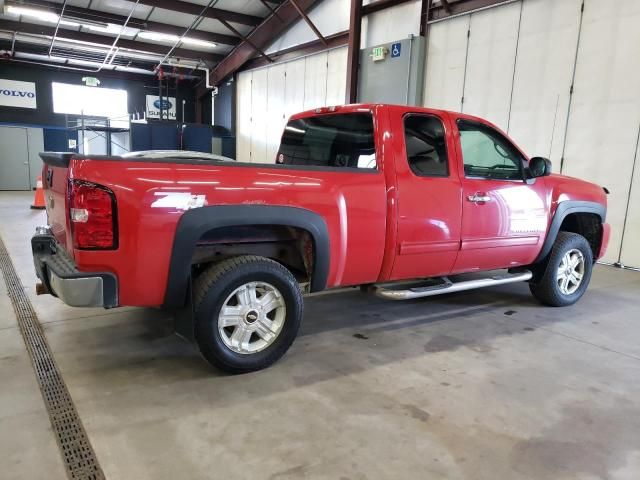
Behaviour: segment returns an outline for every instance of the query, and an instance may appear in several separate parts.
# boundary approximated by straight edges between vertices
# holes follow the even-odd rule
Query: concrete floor
[[[640,274],[598,265],[588,294],[575,306],[563,309],[543,308],[532,299],[524,283],[403,303],[386,302],[353,290],[308,298],[302,333],[284,359],[265,371],[241,376],[224,376],[207,366],[190,346],[172,334],[168,316],[160,310],[124,308],[115,310],[71,309],[49,296],[35,297],[29,240],[34,226],[45,222],[43,213],[29,210],[32,194],[0,192],[0,233],[27,290],[104,471],[109,479],[402,479],[640,479]],[[4,285],[0,282],[0,474],[3,479],[65,478],[64,470],[28,357]]]

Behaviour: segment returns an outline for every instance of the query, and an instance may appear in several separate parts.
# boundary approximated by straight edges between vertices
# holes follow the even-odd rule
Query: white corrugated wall
[[[583,13],[581,0],[522,0],[482,11],[430,24],[425,79],[424,104],[431,107],[457,110],[485,117],[507,131],[511,137],[531,155],[548,156],[553,162],[555,171],[593,181],[610,189],[608,219],[613,229],[609,250],[604,260],[640,268],[640,169],[633,167],[639,155],[638,137],[640,130],[640,28],[640,3],[636,0],[585,0]]]
[[[344,104],[346,84],[347,47],[341,47],[287,62],[240,73],[237,79],[237,160],[261,163],[274,163],[281,135],[287,120],[294,113],[323,106]]]

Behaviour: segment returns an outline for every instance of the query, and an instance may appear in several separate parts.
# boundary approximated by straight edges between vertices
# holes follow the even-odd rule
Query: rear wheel
[[[541,265],[542,269],[542,274],[535,283],[530,283],[530,289],[534,297],[544,304],[552,306],[566,306],[571,305],[578,301],[587,289],[591,276],[593,264],[593,257],[590,245],[584,237],[576,233],[560,232],[545,265]]]
[[[242,373],[261,369],[270,365],[284,355],[296,337],[301,322],[303,307],[302,295],[295,277],[282,265],[267,258],[254,256],[242,256],[228,259],[211,266],[198,277],[194,286],[195,328],[195,340],[202,354],[209,363],[229,373]]]

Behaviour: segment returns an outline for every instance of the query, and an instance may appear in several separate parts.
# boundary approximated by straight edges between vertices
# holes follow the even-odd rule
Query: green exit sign
[[[373,47],[371,57],[374,62],[379,61],[381,61],[385,59],[387,53],[387,49],[383,46],[378,46],[380,47]]]

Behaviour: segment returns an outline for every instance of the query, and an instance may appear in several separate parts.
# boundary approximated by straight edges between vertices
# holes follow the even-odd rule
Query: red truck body
[[[528,180],[471,179],[465,174],[457,121],[464,119],[500,129],[481,119],[458,113],[414,107],[383,105],[353,105],[300,113],[291,119],[359,112],[373,113],[377,169],[325,169],[232,162],[209,164],[74,156],[65,167],[45,163],[44,170],[49,225],[57,242],[65,248],[80,272],[110,272],[117,280],[118,305],[165,306],[178,225],[185,212],[208,206],[283,206],[306,210],[322,218],[326,224],[329,243],[327,279],[319,289],[530,265],[540,257],[560,204],[606,206],[606,193],[600,186],[556,174]],[[93,182],[113,192],[117,214],[117,249],[87,250],[73,247],[68,190],[69,180]],[[439,118],[444,126],[449,175],[442,177],[417,177],[408,166],[402,120],[409,114],[427,114]],[[602,221],[595,244],[594,257],[600,257],[607,246],[609,227]],[[473,196],[491,201],[470,201]],[[186,206],[185,201],[197,202]]]

